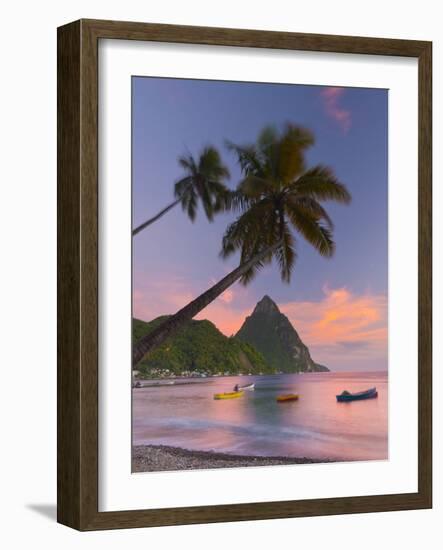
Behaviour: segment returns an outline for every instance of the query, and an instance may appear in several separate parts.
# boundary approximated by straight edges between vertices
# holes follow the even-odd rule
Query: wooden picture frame
[[[430,508],[432,504],[432,373],[431,369],[432,297],[431,171],[432,117],[431,96],[432,46],[431,42],[372,38],[321,35],[91,20],[80,20],[58,28],[58,488],[58,522],[80,530],[92,530],[295,517]],[[419,293],[418,422],[419,428],[418,455],[418,492],[412,493],[223,505],[108,512],[98,512],[98,199],[98,43],[100,39],[132,40],[342,53],[413,57],[418,59],[419,110],[418,131],[419,169]]]

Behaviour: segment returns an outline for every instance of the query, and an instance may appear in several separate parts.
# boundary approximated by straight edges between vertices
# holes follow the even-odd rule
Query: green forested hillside
[[[137,368],[145,376],[155,376],[205,374],[210,375],[229,372],[230,374],[245,373],[264,373],[275,372],[266,363],[262,355],[249,344],[238,340],[232,337],[228,338],[219,331],[214,324],[206,320],[199,321],[193,320],[175,335],[167,340],[162,346],[147,355]],[[133,319],[133,341],[135,342],[165,319],[165,317],[160,317],[148,323],[137,319]]]

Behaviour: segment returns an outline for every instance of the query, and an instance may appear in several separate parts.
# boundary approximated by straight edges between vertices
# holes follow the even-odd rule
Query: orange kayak
[[[276,400],[278,401],[276,402],[281,402],[294,401],[298,400],[299,396],[298,394],[284,394],[277,396]]]

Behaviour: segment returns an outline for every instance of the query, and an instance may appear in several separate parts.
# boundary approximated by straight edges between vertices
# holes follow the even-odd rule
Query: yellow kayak
[[[277,396],[276,400],[279,402],[295,401],[298,400],[299,396],[298,394],[285,394]]]
[[[214,399],[229,399],[241,397],[244,393],[244,391],[231,391],[233,392],[218,393],[214,394]]]

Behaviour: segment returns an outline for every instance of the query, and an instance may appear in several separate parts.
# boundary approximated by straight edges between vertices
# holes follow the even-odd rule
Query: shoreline
[[[206,469],[238,467],[302,464],[325,463],[337,462],[337,460],[329,459],[319,459],[304,457],[263,456],[245,455],[240,455],[211,451],[190,450],[185,448],[163,445],[147,445],[136,445],[132,447],[132,472],[177,471],[183,470]]]
[[[323,374],[329,374],[333,371],[315,371],[311,372],[305,371],[300,372],[286,373],[277,373],[242,375],[238,374],[220,375],[194,376],[176,376],[153,378],[143,378],[139,376],[134,377],[133,380],[132,389],[139,389],[157,387],[164,387],[177,386],[208,383],[213,379],[243,378],[246,380],[249,378],[271,377],[284,375]]]

